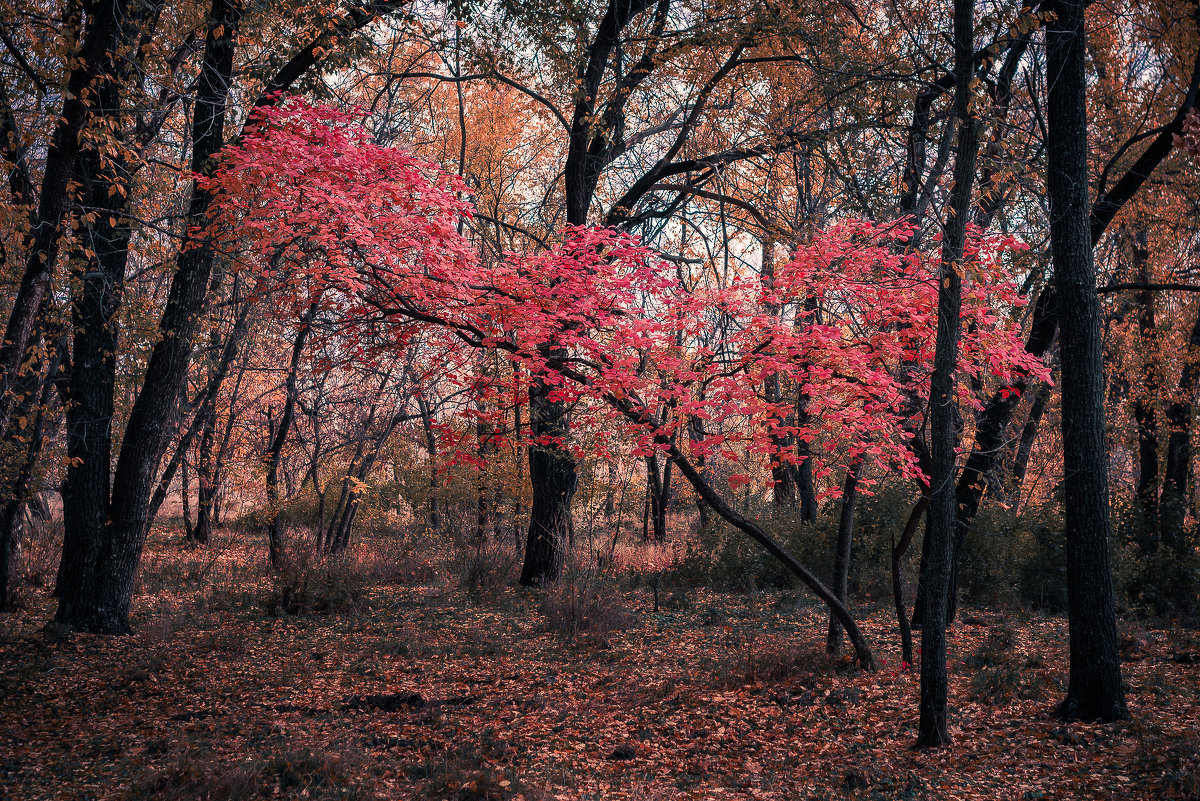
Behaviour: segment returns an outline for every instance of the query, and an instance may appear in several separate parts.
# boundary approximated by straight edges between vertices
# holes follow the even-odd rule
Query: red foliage
[[[635,455],[665,447],[654,436],[677,432],[690,416],[716,422],[694,452],[735,457],[742,452],[795,460],[795,453],[777,453],[782,434],[812,442],[818,479],[859,456],[910,477],[920,475],[908,442],[926,396],[936,321],[938,257],[910,247],[911,225],[847,221],[821,232],[778,267],[768,287],[754,274],[724,282],[681,273],[632,236],[601,228],[566,228],[555,245],[538,253],[507,253],[501,262],[482,262],[458,229],[471,212],[462,181],[400,150],[377,146],[355,116],[294,100],[264,111],[258,126],[230,150],[209,184],[218,195],[212,230],[240,265],[270,277],[288,303],[321,301],[359,332],[356,356],[376,358],[417,326],[458,345],[497,350],[524,368],[513,375],[538,376],[553,385],[553,393],[633,439]],[[1021,247],[1015,240],[973,232],[965,259],[961,377],[1010,379],[1019,371],[1048,378],[1046,367],[1023,351],[1013,313],[1022,304],[1011,279],[1009,253]],[[771,374],[809,396],[810,423],[797,424],[789,404],[770,403],[760,391]],[[515,377],[499,383],[465,375],[473,360],[448,357],[445,372],[458,373],[481,394],[519,392]],[[961,402],[976,403],[964,382]]]

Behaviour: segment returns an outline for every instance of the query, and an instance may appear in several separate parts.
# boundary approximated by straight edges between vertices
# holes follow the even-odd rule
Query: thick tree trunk
[[[947,597],[951,572],[956,504],[954,488],[955,459],[958,440],[958,414],[955,375],[961,329],[961,283],[962,261],[978,152],[978,122],[970,113],[973,43],[974,0],[954,0],[955,95],[953,124],[958,128],[953,183],[944,227],[941,277],[938,296],[938,322],[933,373],[930,385],[931,497],[927,518],[928,559],[925,585],[926,607],[922,630],[920,716],[916,746],[926,748],[950,743],[947,706],[948,684],[946,648]]]
[[[85,493],[87,507],[76,514],[81,526],[94,522],[98,515],[107,521],[97,532],[89,525],[87,533],[99,536],[95,542],[64,541],[65,586],[59,587],[60,605],[55,620],[74,628],[97,633],[127,633],[128,615],[138,565],[146,534],[155,474],[165,443],[163,421],[172,418],[185,384],[187,363],[214,256],[203,243],[183,244],[142,388],[133,404],[112,482],[111,501],[96,508],[90,505],[100,499],[97,489],[99,466],[84,467],[90,474],[67,479],[72,492]],[[222,144],[226,96],[231,82],[234,45],[241,10],[235,0],[214,0],[210,15],[193,121],[192,170],[202,172]],[[193,185],[187,219],[190,225],[202,226],[212,197],[201,188]],[[77,377],[72,373],[73,393]]]
[[[530,478],[533,492],[530,520],[520,584],[528,586],[555,581],[561,573],[567,544],[571,541],[573,529],[571,503],[577,487],[576,463],[564,444],[570,430],[566,406],[562,401],[550,399],[551,387],[541,380],[535,380],[530,389],[530,421],[532,442],[529,451]]]
[[[1175,137],[1182,132],[1184,120],[1194,107],[1200,86],[1200,51],[1198,49],[1188,89],[1173,119],[1159,130],[1158,134],[1124,175],[1090,205],[1089,230],[1091,246],[1095,247],[1120,209],[1134,197],[1152,174],[1173,150]],[[1020,380],[1013,385],[996,391],[979,418],[975,446],[959,479],[960,498],[957,525],[956,544],[962,541],[977,511],[986,483],[980,478],[988,473],[999,452],[997,447],[982,444],[1000,441],[1019,400],[1011,391],[1014,387],[1022,394],[1027,388],[1027,382]],[[1042,290],[1035,301],[1033,326],[1026,343],[1026,352],[1042,357],[1056,336],[1059,319],[1054,286]],[[924,609],[923,590],[924,565],[913,615],[913,625],[919,625]]]
[[[64,541],[55,591],[60,600],[56,619],[73,627],[103,633],[126,633],[129,627],[121,611],[101,599],[108,572],[103,568],[110,552],[110,495],[112,432],[119,330],[117,315],[122,303],[131,230],[126,211],[132,186],[121,142],[109,149],[101,142],[82,147],[77,165],[77,175],[84,204],[95,211],[94,220],[85,226],[81,246],[87,249],[72,260],[71,315],[73,338],[66,426],[68,462],[63,489]],[[120,105],[121,79],[129,69],[126,65],[103,77],[94,91],[100,108],[116,113]],[[123,43],[132,40],[140,14],[121,20]]]
[[[1055,286],[1058,297],[1061,335],[1065,515],[1070,649],[1070,677],[1067,695],[1057,710],[1066,719],[1113,720],[1128,717],[1120,675],[1114,597],[1109,558],[1108,478],[1104,412],[1104,380],[1099,303],[1088,216],[1088,179],[1084,11],[1083,0],[1056,0],[1047,7],[1057,15],[1046,29],[1048,104],[1047,190],[1050,204],[1050,224]]]
[[[859,473],[862,463],[861,458],[850,465],[845,476],[835,551],[832,569],[832,590],[839,601],[849,609],[848,592],[855,509],[858,496]],[[826,648],[828,655],[835,656],[839,654],[842,646],[842,626],[831,612],[828,625]]]
[[[74,198],[69,190],[81,149],[81,133],[95,113],[115,114],[92,87],[115,70],[113,62],[122,46],[123,25],[129,16],[131,3],[126,0],[92,0],[84,3],[85,30],[63,96],[63,103],[43,170],[36,215],[25,242],[26,264],[0,344],[0,431],[7,429],[12,400],[11,385],[18,377],[29,346],[36,334],[36,324],[56,266],[62,223]]]

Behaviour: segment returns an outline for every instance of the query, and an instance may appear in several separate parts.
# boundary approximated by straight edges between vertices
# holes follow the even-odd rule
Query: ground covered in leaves
[[[519,590],[501,582],[439,580],[414,565],[355,564],[333,573],[310,565],[280,580],[242,566],[247,553],[199,550],[180,553],[178,544],[159,539],[148,556],[137,601],[136,636],[103,638],[42,630],[53,606],[43,590],[22,613],[0,617],[0,799],[105,799],[619,799],[734,798],[797,799],[1067,799],[1200,798],[1200,639],[1193,632],[1126,626],[1123,648],[1132,722],[1108,726],[1057,723],[1048,713],[1065,685],[1066,624],[1057,618],[971,609],[951,634],[954,746],[931,752],[914,752],[917,674],[899,669],[894,624],[883,608],[865,617],[864,626],[886,666],[871,674],[823,656],[825,617],[802,596],[790,593],[719,594],[664,586],[657,613],[649,586],[581,575],[550,593]]]

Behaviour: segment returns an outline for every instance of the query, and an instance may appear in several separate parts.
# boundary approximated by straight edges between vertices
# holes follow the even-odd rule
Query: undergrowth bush
[[[790,589],[797,586],[797,581],[790,571],[745,534],[722,522],[718,522],[698,532],[687,544],[670,571],[672,581],[692,586],[725,589]],[[915,500],[904,487],[885,485],[872,495],[860,495],[856,507],[854,537],[850,570],[850,594],[859,601],[891,597],[891,539],[900,537]],[[758,523],[790,553],[826,583],[831,577],[841,505],[835,502],[827,504],[815,522],[804,523],[795,511],[775,511],[757,519]],[[920,547],[918,542],[906,554],[905,573],[913,576]]]
[[[1143,616],[1172,619],[1190,623],[1200,622],[1200,524],[1193,522],[1175,524],[1173,530],[1166,530],[1162,524],[1157,526],[1144,515],[1135,501],[1122,499],[1113,505],[1114,576],[1119,598],[1127,608]]]
[[[1048,611],[1064,611],[1066,607],[1066,569],[1061,511],[1056,504],[1027,504],[1017,510],[998,503],[984,503],[974,521],[966,539],[959,575],[961,602],[992,606],[1021,606]]]
[[[1018,699],[1041,700],[1057,687],[1044,669],[1045,665],[1042,655],[1023,652],[1015,629],[1006,623],[1000,622],[993,627],[980,645],[965,659],[965,667],[974,671],[970,684],[970,693],[973,698],[993,705],[1003,705]]]
[[[602,634],[608,632],[628,629],[634,625],[636,618],[629,608],[624,596],[608,582],[593,578],[578,579],[569,578],[557,584],[542,589],[539,607],[548,629],[569,638],[584,632]]]
[[[349,775],[349,765],[343,756],[299,751],[231,764],[221,764],[213,756],[203,757],[190,756],[133,784],[127,797],[128,801],[238,801],[261,798],[302,798],[311,801],[367,801],[373,796],[355,783]]]
[[[262,603],[265,612],[272,617],[298,616],[327,613],[358,613],[367,610],[366,586],[362,574],[343,560],[336,558],[320,559],[291,553],[284,561]]]

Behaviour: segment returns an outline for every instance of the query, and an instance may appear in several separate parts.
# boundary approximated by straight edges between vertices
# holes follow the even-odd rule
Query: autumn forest
[[[1200,4],[1175,0],[264,0],[17,0],[0,7],[0,800],[357,799],[1200,799],[1200,107]]]

